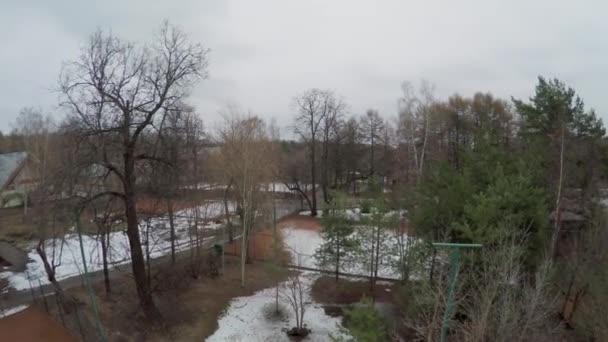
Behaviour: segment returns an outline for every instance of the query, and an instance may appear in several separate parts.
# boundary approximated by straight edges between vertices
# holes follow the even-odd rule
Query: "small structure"
[[[17,207],[25,204],[27,200],[27,193],[35,189],[37,183],[27,152],[14,152],[10,153],[0,154],[0,208]]]

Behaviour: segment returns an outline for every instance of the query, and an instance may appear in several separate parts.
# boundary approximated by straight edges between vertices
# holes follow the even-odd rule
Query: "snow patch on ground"
[[[351,220],[355,221],[359,221],[363,218],[368,218],[372,215],[369,213],[362,213],[360,208],[348,208],[344,209],[346,217]],[[392,210],[388,212],[383,216],[388,217],[392,215],[396,215],[396,217],[401,218],[407,212],[404,210]],[[299,211],[299,214],[303,216],[311,216],[311,210]],[[325,210],[319,209],[317,212],[317,217],[322,218]]]
[[[218,330],[205,341],[211,342],[230,341],[250,341],[254,342],[261,341],[290,341],[285,331],[295,326],[295,315],[284,299],[280,299],[289,312],[286,321],[270,322],[264,316],[264,308],[269,304],[273,304],[275,299],[275,288],[268,288],[257,292],[251,296],[239,297],[232,300],[225,314],[218,322]],[[309,303],[304,316],[304,322],[311,332],[305,341],[330,341],[330,335],[337,337],[342,335],[339,330],[341,318],[326,316],[321,305],[312,301],[309,290],[305,294],[305,302]],[[302,283],[307,290],[319,276],[311,273],[305,273],[300,276]]]
[[[60,280],[79,275],[84,273],[84,267],[81,254],[78,234],[71,233],[64,236],[64,240],[56,239],[46,241],[44,247],[50,263],[54,258],[59,266],[56,269],[56,279]],[[157,258],[170,253],[171,249],[171,241],[168,216],[140,221],[140,237],[144,254],[148,248],[151,258]],[[42,260],[34,247],[28,253],[29,261],[24,272],[0,272],[0,279],[7,279],[10,287],[16,290],[23,290],[40,284],[44,285],[49,283]],[[110,232],[109,241],[110,249],[108,255],[110,268],[130,262],[130,250],[127,234],[123,231]],[[223,215],[224,209],[221,201],[212,201],[206,205],[198,207],[200,219],[209,219],[203,226],[199,225],[199,230],[204,242],[214,238],[208,232],[222,227],[223,223],[217,223],[213,218]],[[193,223],[192,214],[193,209],[186,209],[174,213],[174,222],[176,229],[176,239],[175,243],[177,251],[188,249],[191,245],[189,230]],[[95,236],[82,235],[84,253],[89,273],[103,269],[103,264],[101,244]],[[149,234],[146,236],[146,228],[149,224]],[[231,210],[235,209],[233,204]]]
[[[26,305],[21,305],[13,307],[6,309],[4,309],[0,310],[0,318],[8,317],[9,316],[15,314],[28,308],[30,306]]]
[[[283,240],[286,248],[290,253],[292,257],[292,264],[303,267],[316,268],[316,262],[314,256],[315,251],[322,244],[323,240],[317,231],[304,229],[300,229],[294,226],[289,226],[282,229]]]
[[[307,229],[300,229],[293,225],[282,228],[283,239],[287,249],[289,250],[292,256],[293,265],[310,268],[320,268],[314,255],[316,251],[322,244],[323,240],[319,232]],[[397,253],[390,254],[390,262],[380,265],[378,272],[379,277],[394,279],[399,279],[400,275],[398,271],[394,267],[397,263],[399,257]],[[340,271],[346,273],[365,276],[369,275],[369,270],[359,263],[353,261],[353,262],[342,267]],[[385,243],[383,247],[387,250],[396,250],[397,246],[398,232],[388,231],[391,236]],[[334,271],[333,267],[326,267],[325,270]],[[356,231],[352,234],[358,234]]]
[[[251,296],[239,297],[232,300],[225,314],[218,322],[218,330],[206,340],[210,342],[229,341],[274,341],[278,342],[291,340],[286,335],[285,331],[295,326],[295,317],[286,299],[280,299],[283,304],[288,311],[287,321],[272,322],[265,319],[263,310],[268,305],[274,303],[276,288],[268,288],[257,292]],[[341,321],[340,317],[331,317],[326,315],[321,305],[312,301],[310,294],[310,288],[319,275],[311,272],[303,272],[300,277],[306,291],[305,300],[308,304],[304,318],[307,328],[311,329],[311,333],[304,341],[330,341],[330,335],[337,337],[342,335],[340,331]],[[283,239],[285,246],[292,256],[292,263],[307,267],[317,267],[313,255],[322,242],[322,238],[317,231],[304,229],[300,229],[294,225],[282,228]],[[278,286],[285,286],[284,282]]]
[[[198,184],[182,186],[183,189],[200,190],[225,190],[228,186],[224,184],[210,183],[200,183]],[[274,192],[281,193],[292,193],[293,191],[288,188],[284,183],[269,183],[267,184],[263,184],[259,187],[261,191],[265,191],[272,192],[273,190],[273,184],[274,186]]]
[[[361,215],[365,215],[367,214],[361,214],[360,209],[358,208],[349,208],[344,210],[347,218],[351,220],[360,220],[361,216]],[[312,211],[308,210],[304,210],[306,211],[300,211],[299,215],[306,216],[310,216]],[[324,213],[324,209],[318,209],[317,212],[317,216],[318,218],[322,218]]]

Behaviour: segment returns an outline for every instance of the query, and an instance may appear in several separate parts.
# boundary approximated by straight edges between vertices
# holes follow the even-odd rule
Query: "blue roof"
[[[14,152],[12,153],[0,154],[0,189],[5,187],[10,178],[25,160],[27,157],[27,152]]]

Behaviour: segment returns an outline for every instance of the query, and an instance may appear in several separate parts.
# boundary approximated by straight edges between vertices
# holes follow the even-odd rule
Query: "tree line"
[[[217,130],[208,130],[196,109],[187,102],[194,85],[208,77],[209,49],[191,41],[178,29],[166,23],[148,44],[128,42],[101,30],[92,35],[78,58],[64,65],[59,78],[60,107],[66,116],[59,123],[31,108],[23,109],[10,135],[0,135],[1,151],[26,150],[33,158],[39,187],[31,193],[40,238],[39,253],[45,255],[44,242],[65,233],[59,227],[86,213],[93,216],[105,251],[116,215],[124,219],[134,281],[141,308],[151,321],[161,317],[152,297],[147,237],[142,236],[142,196],[152,194],[162,199],[168,215],[172,262],[176,253],[175,207],[187,189],[204,190],[215,185],[224,205],[226,240],[241,239],[241,284],[245,286],[250,237],[257,227],[270,221],[274,196],[267,185],[283,184],[296,195],[315,217],[323,209],[323,246],[317,253],[322,263],[331,264],[337,277],[346,260],[356,253],[370,273],[372,289],[385,253],[398,255],[404,295],[412,303],[404,313],[403,326],[419,338],[436,339],[446,274],[445,256],[428,245],[432,241],[481,243],[484,252],[467,255],[466,273],[453,335],[468,336],[466,340],[482,340],[510,330],[535,336],[550,323],[545,306],[553,293],[546,284],[565,285],[565,297],[590,298],[581,314],[592,320],[603,304],[599,283],[606,275],[591,267],[606,262],[600,189],[605,185],[606,145],[604,125],[593,109],[589,109],[575,91],[559,80],[539,77],[530,99],[501,99],[484,92],[438,99],[430,82],[403,82],[395,113],[380,113],[372,107],[364,113],[352,113],[345,99],[334,90],[313,88],[294,95],[291,102],[295,140],[282,139],[276,124],[235,106],[228,106]],[[343,215],[350,201],[362,209],[369,207],[369,218],[355,225]],[[385,249],[391,231],[406,229],[399,235],[417,238],[395,242],[394,248]],[[49,279],[61,291],[53,273],[59,265],[43,256]],[[202,213],[192,212],[193,240],[201,248],[197,222]],[[588,328],[592,337],[603,336],[605,326],[599,323]],[[511,326],[497,321],[504,312],[513,313]],[[529,330],[513,328],[525,324],[514,316],[529,317]],[[516,284],[506,297],[499,294],[506,284]],[[425,281],[410,281],[410,275],[423,272]],[[562,266],[567,270],[558,277],[550,272]],[[525,306],[530,299],[539,300],[536,307]],[[503,311],[486,311],[499,304]],[[401,215],[387,218],[387,212],[397,212]],[[482,318],[493,324],[477,325]]]

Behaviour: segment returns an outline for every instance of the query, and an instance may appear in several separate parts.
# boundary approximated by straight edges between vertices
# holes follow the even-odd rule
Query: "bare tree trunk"
[[[272,187],[272,204],[273,206],[272,210],[273,220],[273,248],[275,263],[277,268],[279,265],[279,260],[280,254],[279,247],[277,223],[276,193],[275,183],[273,180]],[[275,310],[278,314],[279,310],[279,288],[280,287],[276,286],[275,299]]]
[[[337,238],[336,241],[336,259],[335,278],[336,283],[339,279],[339,274],[340,256],[340,246]]]
[[[554,229],[550,249],[550,258],[555,258],[557,251],[557,241],[558,243],[561,227],[561,205],[562,189],[564,169],[565,128],[563,123],[561,128],[560,155],[560,165],[558,182],[557,187],[556,205],[554,223]]]
[[[241,248],[241,287],[245,287],[245,267],[246,263],[247,245],[247,241],[245,229],[244,228],[242,234],[241,239],[242,239]]]
[[[64,306],[66,308],[70,307],[67,304],[65,294],[61,286],[57,280],[56,275],[55,268],[49,263],[48,258],[46,252],[44,248],[44,240],[40,240],[38,244],[36,249],[43,263],[44,268],[47,275],[47,278],[52,285],[55,290],[55,292],[58,297],[60,301]]]
[[[372,130],[370,137],[371,138],[370,151],[370,176],[374,176],[375,174],[375,158],[374,154],[375,146],[375,136],[374,138],[375,132]]]
[[[241,212],[241,225],[242,229],[241,240],[241,287],[245,287],[245,269],[248,243],[247,242],[248,238],[247,237],[248,233],[247,232],[247,225],[245,215],[245,209],[243,204]]]
[[[227,223],[226,228],[227,226],[229,238],[229,242],[232,242],[234,237],[233,236],[233,229],[231,220],[230,215],[228,203],[228,195],[233,182],[232,178],[224,191],[223,204],[224,202],[224,212],[226,217]]]
[[[110,281],[109,276],[108,257],[109,239],[109,233],[106,226],[102,223],[101,231],[102,259],[103,266],[104,282],[104,286],[106,294],[109,295],[111,291]]]
[[[317,215],[317,208],[316,187],[316,163],[315,158],[316,152],[315,154],[316,145],[315,140],[313,135],[311,146],[311,171],[312,193],[312,201],[311,216],[316,217]]]
[[[372,280],[372,300],[375,301],[375,292],[376,282],[378,275],[378,271],[380,260],[380,227],[377,227],[376,234],[376,247],[374,265],[374,272]]]
[[[150,287],[146,279],[146,268],[141,244],[137,218],[135,184],[134,156],[132,148],[128,148],[124,155],[125,168],[124,195],[125,213],[127,221],[127,228],[126,232],[129,240],[131,259],[131,263],[137,292],[142,309],[147,318],[154,321],[160,320],[160,313],[153,301]]]
[[[418,172],[419,176],[418,178],[419,180],[423,172],[424,167],[424,163],[426,151],[426,147],[428,139],[428,135],[429,121],[425,114],[424,123],[424,132],[423,143],[421,149],[421,153],[419,161],[419,167]]]
[[[431,264],[429,276],[429,282],[432,283],[433,283],[434,273],[435,269],[436,257],[437,252],[435,248],[433,248],[433,250]]]
[[[328,170],[328,144],[327,139],[326,137],[324,143],[323,141],[322,165],[323,169],[322,180],[322,188],[323,198],[325,203],[329,203],[328,184],[329,179]]]
[[[375,239],[372,235],[371,243],[372,242],[370,266],[370,291],[373,291],[374,282],[373,278],[374,274],[374,265],[375,255],[375,251],[377,247],[375,244]]]
[[[303,203],[304,199],[306,201],[308,206],[312,213],[312,204],[310,199],[306,194],[305,189],[303,190],[300,186],[300,185],[296,180],[294,186],[292,186],[286,183],[284,183],[287,188],[291,191],[296,191],[299,195],[301,203],[301,208],[303,208]]]
[[[151,256],[150,258],[151,252],[150,230],[150,226],[148,223],[146,226],[146,242],[145,255],[147,283],[149,288],[151,288],[152,284],[151,279],[151,266],[150,262],[151,260]]]
[[[175,247],[176,235],[175,231],[174,214],[173,201],[170,197],[167,200],[167,208],[168,212],[170,229],[171,249],[171,261],[173,265],[175,264],[175,260],[176,246]]]

